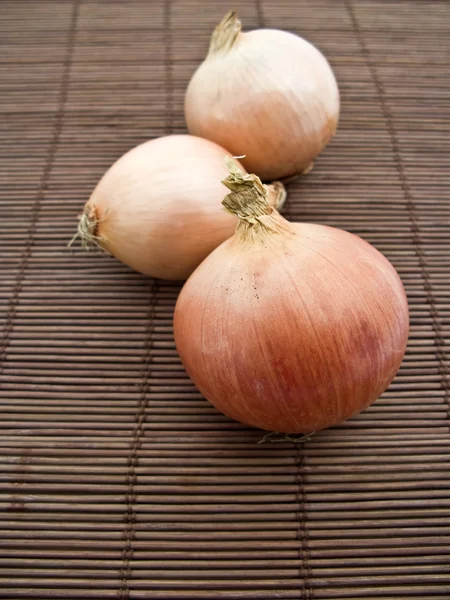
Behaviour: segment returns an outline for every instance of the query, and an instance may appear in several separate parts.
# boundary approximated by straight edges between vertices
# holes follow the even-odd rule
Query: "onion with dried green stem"
[[[335,134],[339,116],[339,91],[334,75],[328,63],[320,51],[299,36],[281,30],[261,29],[242,34],[241,24],[234,12],[227,14],[213,33],[208,55],[192,77],[185,97],[185,115],[189,132],[218,143],[235,155],[246,155],[243,164],[248,171],[255,173],[265,180],[285,178],[307,171],[315,158]]]
[[[231,162],[231,173],[223,182],[231,191],[223,201],[224,207],[240,219],[234,236],[219,246],[195,271],[183,287],[176,305],[174,323],[176,346],[187,371],[199,389],[220,411],[241,422],[270,431],[293,433],[307,433],[322,429],[349,418],[370,405],[388,386],[401,364],[408,337],[409,321],[407,300],[400,278],[388,260],[371,245],[349,232],[321,225],[288,222],[268,203],[266,190],[257,176],[244,174]]]
[[[154,277],[166,279],[185,279],[213,249],[233,234],[237,224],[237,218],[220,209],[223,193],[220,181],[227,173],[225,158],[229,154],[215,143],[190,135],[171,135],[146,142],[126,153],[106,172],[94,190],[80,218],[77,236],[85,249],[99,246],[135,270]],[[284,203],[285,193],[283,185],[277,182],[267,187],[271,201],[279,207]]]

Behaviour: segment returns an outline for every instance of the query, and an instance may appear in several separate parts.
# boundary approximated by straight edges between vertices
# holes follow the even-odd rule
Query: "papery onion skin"
[[[263,181],[288,177],[307,171],[316,157],[335,134],[339,117],[339,92],[334,75],[324,56],[312,45],[300,37],[284,31],[263,29],[240,34],[240,23],[234,13],[229,13],[214,32],[209,54],[194,74],[189,84],[185,99],[185,116],[189,132],[216,142],[235,155],[247,154],[242,163],[249,172],[256,173]]]
[[[400,278],[388,260],[373,247],[355,235],[338,229],[312,224],[288,223],[275,211],[268,219],[274,230],[249,226],[221,245],[203,262],[186,283],[176,305],[174,324],[176,346],[186,370],[203,395],[223,413],[245,424],[271,431],[291,433],[307,433],[320,430],[347,419],[369,406],[388,386],[400,366],[407,344],[409,323],[407,299]]]
[[[146,142],[134,148],[121,157],[105,174],[97,185],[85,207],[79,228],[79,233],[85,246],[97,244],[123,262],[137,271],[153,277],[165,279],[186,279],[206,256],[222,242],[233,235],[238,221],[235,217],[222,210],[223,188],[220,180],[228,174],[224,157],[230,156],[228,152],[215,143],[189,135],[171,135]],[[283,199],[284,189],[278,182],[270,187],[271,201],[276,202]]]

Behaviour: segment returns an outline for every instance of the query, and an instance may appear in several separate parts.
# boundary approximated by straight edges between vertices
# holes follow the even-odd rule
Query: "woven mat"
[[[0,1],[1,252],[0,435],[0,598],[239,599],[450,598],[450,435],[449,431],[450,235],[449,178],[450,93],[448,73],[450,46],[450,3],[446,1],[305,0],[235,1],[245,28],[276,27],[295,31],[319,46],[331,62],[340,85],[343,109],[339,132],[310,175],[289,186],[288,218],[342,227],[370,241],[393,262],[405,283],[411,310],[411,336],[404,364],[388,391],[365,413],[302,444],[279,443],[256,444],[262,435],[222,416],[200,396],[185,374],[175,351],[171,323],[179,285],[143,278],[102,253],[70,253],[65,246],[74,231],[77,216],[101,174],[125,151],[149,138],[184,130],[182,103],[187,82],[206,51],[211,30],[230,6],[217,0],[43,1]]]

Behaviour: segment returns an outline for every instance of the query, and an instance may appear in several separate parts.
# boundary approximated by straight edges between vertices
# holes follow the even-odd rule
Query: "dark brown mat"
[[[43,1],[0,1],[0,97],[1,297],[3,337],[0,343],[0,598],[238,599],[307,598],[450,598],[450,440],[449,425],[450,243],[449,173],[450,125],[450,3],[446,1],[384,1],[286,0],[224,3],[217,0]],[[211,29],[229,8],[237,8],[246,28],[265,26],[285,28],[301,34],[324,50],[335,70],[342,94],[342,117],[338,136],[308,177],[290,186],[287,213],[291,219],[325,223],[354,231],[378,247],[395,264],[407,288],[411,312],[411,334],[407,355],[395,382],[375,405],[359,417],[304,444],[256,444],[261,435],[221,416],[199,395],[182,370],[173,342],[171,320],[179,285],[144,279],[103,254],[70,254],[65,245],[73,233],[78,213],[101,174],[122,152],[151,137],[184,130],[182,103],[187,81],[205,53]]]

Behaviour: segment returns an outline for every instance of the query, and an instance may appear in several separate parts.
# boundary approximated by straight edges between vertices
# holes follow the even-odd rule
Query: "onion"
[[[372,246],[349,232],[316,224],[290,223],[269,206],[265,190],[256,176],[242,174],[235,164],[224,183],[232,192],[222,201],[228,211],[239,216],[240,222],[235,235],[217,248],[196,270],[183,287],[175,308],[174,330],[177,349],[189,375],[202,393],[223,413],[246,424],[271,431],[291,433],[310,433],[343,421],[367,407],[386,389],[400,366],[407,342],[409,322],[407,299],[400,279],[390,262]]]
[[[224,159],[228,152],[210,141],[186,135],[173,135],[149,141],[129,151],[108,170],[96,187],[85,207],[79,224],[77,237],[81,237],[82,244],[85,249],[98,245],[135,270],[154,277],[169,279],[185,279],[211,251],[233,234],[237,224],[237,218],[220,209],[224,191],[220,181],[228,173]],[[281,205],[285,197],[284,187],[278,182],[269,187],[271,202]]]
[[[213,33],[208,55],[192,77],[185,97],[185,115],[189,132],[220,144],[235,155],[247,154],[243,164],[245,168],[266,180],[291,176],[310,170],[313,160],[335,134],[339,115],[339,92],[333,72],[323,55],[312,45],[300,37],[284,31],[264,29],[241,34],[241,24],[235,13],[230,12],[226,16]]]

